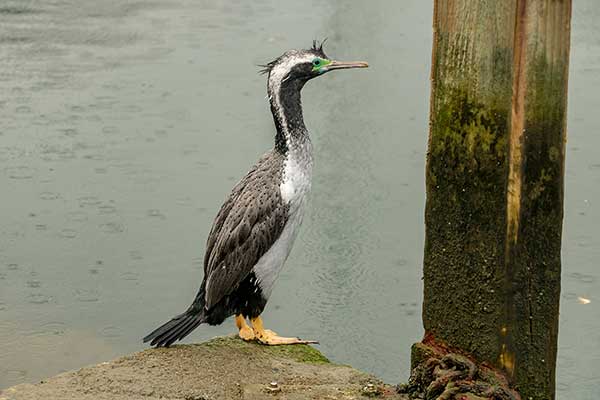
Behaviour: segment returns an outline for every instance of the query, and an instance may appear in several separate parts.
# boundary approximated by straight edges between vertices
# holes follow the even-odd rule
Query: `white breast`
[[[274,283],[278,276],[291,250],[301,224],[305,208],[301,206],[296,213],[290,216],[280,236],[272,246],[259,260],[253,269],[262,293],[263,298],[268,299],[272,291]]]
[[[280,185],[280,190],[283,201],[289,204],[292,211],[300,206],[309,192],[311,187],[312,173],[312,155],[310,142],[307,142],[302,148],[291,150],[286,158],[284,165],[284,170],[282,176],[282,181]]]
[[[261,289],[264,298],[268,299],[272,291],[274,283],[278,276],[290,252],[302,222],[311,186],[312,162],[312,156],[306,147],[302,153],[290,152],[285,162],[280,188],[282,200],[289,205],[287,222],[280,236],[272,246],[259,260],[253,270]]]

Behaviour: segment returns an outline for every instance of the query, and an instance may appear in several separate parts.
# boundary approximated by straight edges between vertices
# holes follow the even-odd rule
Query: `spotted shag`
[[[186,336],[201,324],[218,325],[233,314],[241,338],[248,341],[253,340],[269,345],[316,343],[294,337],[280,337],[275,332],[265,329],[260,316],[272,291],[274,283],[290,252],[302,221],[311,185],[313,158],[311,140],[303,119],[301,100],[301,90],[308,81],[333,70],[368,67],[367,62],[342,62],[329,59],[323,51],[323,46],[314,42],[311,49],[288,51],[265,66],[263,72],[268,75],[267,93],[276,129],[274,148],[261,157],[257,163],[233,189],[216,216],[207,241],[204,263],[204,278],[192,304],[185,312],[175,317],[144,337],[143,341],[155,346],[168,346]]]

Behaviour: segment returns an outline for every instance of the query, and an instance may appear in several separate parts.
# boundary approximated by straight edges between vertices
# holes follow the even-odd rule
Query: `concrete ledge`
[[[83,400],[143,400],[163,399],[196,400],[238,399],[363,399],[368,398],[407,399],[395,393],[394,388],[383,384],[376,378],[347,366],[332,364],[315,348],[304,345],[269,347],[242,341],[235,336],[216,338],[201,344],[179,345],[166,349],[149,349],[111,361],[58,375],[38,384],[22,384],[0,391],[0,400],[40,399]]]

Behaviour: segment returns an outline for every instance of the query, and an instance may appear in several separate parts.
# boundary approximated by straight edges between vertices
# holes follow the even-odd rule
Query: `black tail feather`
[[[167,346],[176,341],[182,338],[181,333],[187,329],[191,325],[193,325],[196,319],[192,316],[186,316],[182,321],[175,326],[168,332],[166,332],[162,341],[167,344]]]
[[[190,308],[188,311],[175,317],[158,328],[143,338],[143,342],[145,343],[150,341],[150,346],[164,347],[168,347],[177,340],[181,340],[202,323],[206,321],[203,312],[197,313],[198,309]]]
[[[180,335],[182,338],[186,336],[199,326],[202,322],[195,321],[194,324],[190,325],[187,329],[180,334]]]

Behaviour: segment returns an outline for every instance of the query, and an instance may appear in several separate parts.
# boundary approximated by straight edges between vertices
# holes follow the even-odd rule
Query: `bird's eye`
[[[320,66],[321,62],[321,59],[317,58],[314,58],[312,62],[313,66],[317,67]]]

